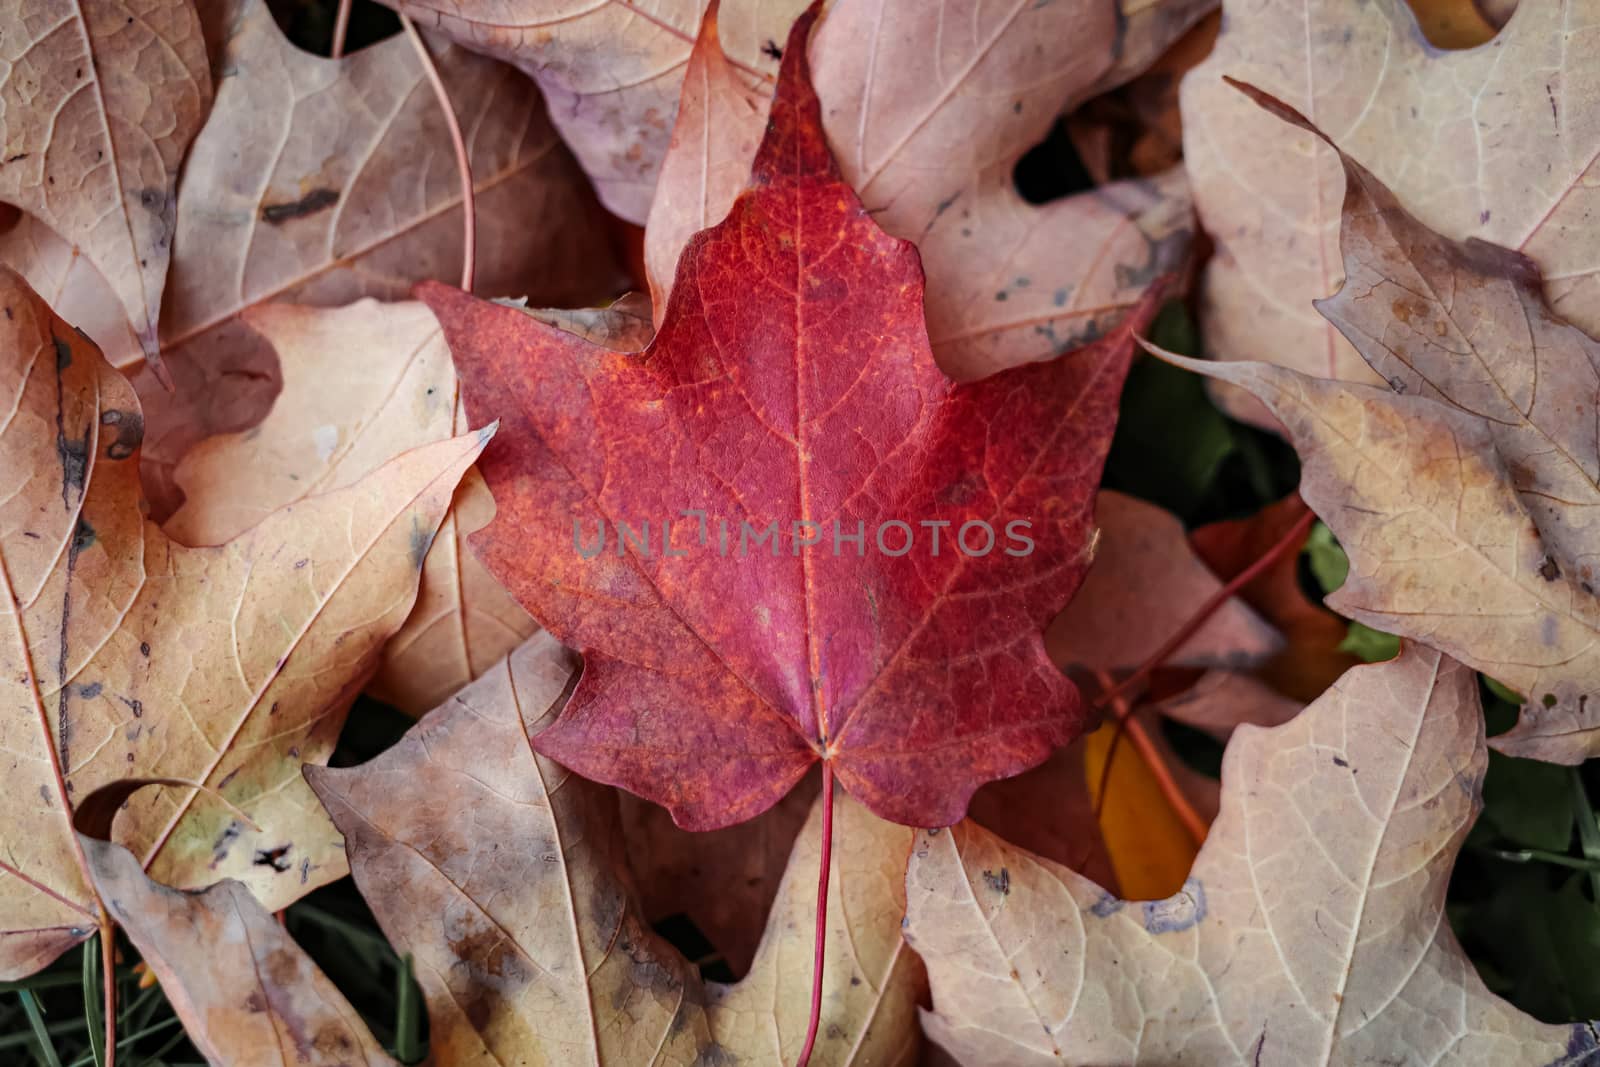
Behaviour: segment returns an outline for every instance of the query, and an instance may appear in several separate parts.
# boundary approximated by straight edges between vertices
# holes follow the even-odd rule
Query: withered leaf
[[[1442,52],[1426,43],[1405,0],[1314,0],[1294,5],[1265,0],[1226,0],[1224,28],[1210,59],[1186,76],[1182,89],[1185,159],[1202,222],[1218,245],[1203,282],[1203,321],[1209,349],[1221,358],[1272,361],[1322,377],[1378,382],[1348,343],[1314,312],[1312,301],[1337,289],[1342,273],[1338,245],[1342,176],[1338,157],[1310,135],[1263,113],[1222,81],[1224,75],[1258,86],[1306,115],[1375,173],[1427,225],[1455,240],[1475,236],[1526,254],[1543,268],[1553,308],[1583,329],[1600,329],[1600,283],[1592,250],[1600,234],[1593,196],[1600,169],[1600,90],[1586,42],[1600,29],[1600,4],[1526,2],[1495,39],[1470,50]]]
[[[1544,304],[1538,268],[1526,256],[1477,240],[1449,241],[1423,226],[1364,166],[1340,152],[1346,174],[1343,234],[1347,279],[1338,293],[1317,305],[1390,383],[1390,392],[1307,379],[1262,365],[1207,364],[1210,373],[1244,386],[1267,405],[1293,435],[1305,461],[1305,496],[1342,542],[1352,561],[1352,576],[1328,603],[1375,628],[1428,641],[1530,697],[1518,727],[1493,743],[1508,753],[1572,763],[1600,752],[1600,703],[1587,707],[1600,679],[1595,637],[1600,625],[1595,570],[1600,550],[1600,447],[1593,432],[1600,400],[1600,345]],[[1310,122],[1277,99],[1244,87],[1269,112],[1320,137]]]
[[[194,146],[179,191],[172,269],[160,337],[180,388],[176,400],[160,396],[142,379],[139,387],[152,424],[145,470],[163,517],[180,503],[170,486],[170,468],[199,438],[249,428],[265,414],[273,394],[256,383],[277,373],[270,354],[236,318],[245,309],[274,300],[335,307],[365,296],[400,300],[418,279],[459,277],[463,252],[460,185],[446,124],[411,44],[400,35],[336,61],[306,53],[286,40],[263,0],[223,0],[206,11],[221,29],[217,102]],[[474,176],[477,225],[476,280],[481,291],[530,295],[537,303],[582,304],[612,296],[619,277],[606,233],[580,172],[556,137],[537,91],[513,69],[456,47],[433,44],[433,56],[460,116]]]
[[[432,1050],[439,1064],[517,1061],[629,1065],[648,1062],[792,1063],[806,1034],[811,976],[810,959],[819,859],[819,804],[802,829],[751,972],[733,987],[701,982],[691,965],[647,927],[629,893],[614,794],[535,753],[528,739],[552,719],[570,691],[575,657],[543,633],[418,723],[399,744],[368,764],[352,769],[307,768],[307,776],[345,836],[355,879],[395,947],[412,955],[429,1006]],[[827,1022],[812,1064],[911,1064],[918,1050],[914,1007],[926,986],[921,967],[900,939],[901,878],[911,831],[876,819],[845,796],[836,811],[823,1008]]]
[[[1491,995],[1458,945],[1443,914],[1450,868],[1478,810],[1486,756],[1474,674],[1435,652],[1410,645],[1394,662],[1354,668],[1302,715],[1275,730],[1240,727],[1224,758],[1222,810],[1182,890],[1168,899],[1141,903],[1118,899],[1072,871],[1035,857],[970,824],[919,835],[908,871],[908,938],[929,967],[934,1009],[923,1018],[929,1036],[963,1063],[988,1066],[1058,1063],[1300,1065],[1381,1063],[1400,1050],[1407,1061],[1507,1067],[1584,1064],[1600,1052],[1592,1025],[1548,1026]]]
[[[342,994],[243,884],[228,878],[199,893],[177,891],[151,880],[127,848],[83,834],[80,838],[96,891],[162,985],[162,991],[184,1025],[185,1035],[211,1063],[237,1067],[394,1067],[395,1061],[387,1056]]]
[[[191,0],[52,0],[8,5],[0,13],[0,67],[7,73],[0,83],[0,198],[30,212],[88,257],[111,286],[147,358],[159,365],[157,327],[174,231],[174,191],[181,162],[212,104],[212,88],[201,24]]]
[[[832,5],[810,45],[828,138],[843,173],[877,223],[892,234],[916,242],[926,270],[928,324],[935,357],[947,372],[963,380],[1068,351],[1106,334],[1139,299],[1148,284],[1177,267],[1187,255],[1191,226],[1188,192],[1180,175],[1118,184],[1036,208],[1025,203],[1012,185],[1016,159],[1046,135],[1060,110],[1137,73],[1211,6],[1195,0],[1168,0],[1127,10],[1109,0],[962,8],[917,0]],[[721,55],[718,38],[709,30],[690,58],[681,108],[650,214],[645,255],[659,323],[680,251],[693,233],[720,220],[739,192],[766,119],[766,98],[747,88]],[[1071,49],[1039,47],[1071,35]]]
[[[350,701],[412,605],[421,561],[461,476],[482,449],[485,434],[471,434],[404,454],[354,486],[276,512],[234,540],[213,548],[184,548],[140,515],[138,462],[143,416],[129,384],[10,271],[0,275],[0,394],[16,398],[0,430],[0,763],[6,801],[0,818],[0,976],[15,977],[37,969],[93,930],[99,911],[69,824],[75,799],[122,778],[160,778],[204,785],[247,813],[260,830],[249,829],[227,808],[189,788],[152,789],[129,803],[118,833],[155,879],[180,887],[198,887],[232,875],[270,907],[276,909],[345,872],[339,838],[300,779],[300,764],[327,758]]]
[[[242,320],[273,346],[284,375],[284,388],[267,419],[250,431],[207,439],[183,457],[173,479],[187,501],[164,525],[165,533],[186,544],[219,544],[253,526],[271,511],[316,494],[348,486],[372,472],[397,453],[463,433],[468,429],[443,333],[431,312],[418,302],[386,304],[367,298],[342,308],[327,309],[271,304],[245,310]],[[416,607],[388,644],[370,688],[382,699],[416,716],[424,713],[506,655],[532,633],[535,625],[462,543],[464,536],[489,522],[495,507],[481,478],[473,470],[465,476],[425,559]],[[342,361],[330,362],[328,353],[343,353]]]

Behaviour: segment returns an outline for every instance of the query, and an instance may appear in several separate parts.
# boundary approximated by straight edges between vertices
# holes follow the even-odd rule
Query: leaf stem
[[[804,1045],[797,1061],[797,1067],[807,1067],[814,1048],[819,1029],[823,988],[828,897],[833,833],[834,785],[831,761],[822,760],[822,787],[823,819],[814,944],[814,966],[809,1023]]]
[[[1193,635],[1224,604],[1241,589],[1258,577],[1289,550],[1303,545],[1316,516],[1302,501],[1299,505],[1304,512],[1284,536],[1255,561],[1220,588],[1131,675],[1100,695],[1095,702],[1096,707],[1104,708],[1117,698],[1123,696],[1157,669]]]
[[[1124,729],[1154,777],[1163,796],[1196,845],[1203,844],[1209,829],[1208,823],[1193,806],[1172,774],[1167,762],[1125,698],[1119,695],[1112,695],[1111,699],[1118,723],[1118,730],[1109,745],[1099,781],[1093,810],[1097,820],[1103,810],[1118,744]],[[1103,688],[1109,684],[1111,678],[1103,672],[1096,671],[1097,677]]]
[[[463,267],[460,286],[464,291],[472,292],[474,280],[476,236],[475,199],[470,159],[458,119],[445,86],[426,44],[409,16],[400,11],[399,16],[403,28],[418,54],[425,73],[439,102],[449,130],[461,180],[464,229]]]
[[[334,23],[330,48],[330,56],[334,59],[342,58],[346,41],[353,0],[339,0]]]

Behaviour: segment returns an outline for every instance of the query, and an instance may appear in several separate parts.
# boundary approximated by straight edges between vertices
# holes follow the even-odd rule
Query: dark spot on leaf
[[[81,685],[79,689],[80,696],[86,699],[93,699],[99,696],[103,690],[103,684],[99,682],[92,683]]]
[[[267,205],[262,205],[261,218],[269,224],[278,225],[294,219],[310,216],[335,205],[339,199],[339,193],[335,190],[327,188],[318,188],[296,201]]]
[[[73,548],[80,552],[93,546],[97,539],[96,532],[88,521],[80,518],[74,536]]]
[[[1552,693],[1546,693],[1542,699],[1542,704],[1546,709],[1553,708],[1558,702],[1558,698]]]
[[[276,872],[281,873],[288,870],[292,863],[286,858],[293,845],[283,845],[271,849],[263,850],[257,850],[252,861],[255,866],[269,866]]]
[[[150,646],[148,642],[141,642],[139,649],[142,656],[148,658],[151,652]]]
[[[1538,573],[1545,581],[1550,582],[1554,581],[1561,576],[1560,570],[1555,560],[1551,556],[1546,556],[1538,568]]]
[[[764,42],[761,50],[763,54],[775,60],[781,60],[783,53],[783,49],[773,39],[769,38]]]
[[[983,879],[991,890],[1002,895],[1009,895],[1010,883],[1009,868],[1002,867],[998,874],[987,869],[982,872]]]
[[[116,432],[105,453],[108,459],[118,461],[130,458],[141,445],[145,430],[144,419],[138,411],[109,410],[102,413],[100,421],[102,426],[114,428]]]
[[[1334,764],[1342,768],[1348,768],[1349,764],[1348,761],[1338,756],[1334,756],[1332,759]]]

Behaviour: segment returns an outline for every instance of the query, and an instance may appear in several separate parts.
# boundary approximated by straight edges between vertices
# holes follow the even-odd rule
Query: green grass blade
[[[1600,863],[1600,822],[1586,792],[1579,768],[1573,766],[1569,771],[1569,780],[1571,784],[1574,810],[1578,827],[1578,834],[1581,851],[1586,859]],[[1600,869],[1590,869],[1590,880],[1596,907],[1600,909]]]
[[[396,980],[396,999],[395,1050],[396,1056],[403,1064],[411,1064],[421,1059],[422,1051],[420,1047],[420,1016],[412,970],[412,959],[409,953],[402,957]]]
[[[103,1031],[103,1006],[101,997],[100,942],[95,938],[84,943],[82,978],[83,1000],[93,1062],[98,1067],[103,1067],[105,1060],[105,1035]]]
[[[35,1041],[47,1067],[62,1067],[61,1063],[44,1023],[42,1011],[32,991],[24,989],[17,991],[22,1003]]]

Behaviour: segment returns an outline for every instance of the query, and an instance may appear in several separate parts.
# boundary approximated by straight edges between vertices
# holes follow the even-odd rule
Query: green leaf
[[[1505,838],[1521,847],[1564,854],[1571,847],[1574,819],[1570,798],[1567,768],[1533,760],[1511,758],[1491,750],[1484,786],[1484,819]]]
[[[1349,563],[1347,556],[1330,529],[1319,520],[1313,527],[1311,534],[1303,550],[1307,556],[1310,569],[1324,595],[1332,593],[1343,585],[1348,575]]]
[[[1549,888],[1548,868],[1513,868],[1489,901],[1474,911],[1469,923],[1477,939],[1485,946],[1496,969],[1508,979],[1518,1006],[1549,1022],[1600,1017],[1600,968],[1593,962],[1600,957],[1600,914],[1582,892],[1583,875],[1569,876],[1554,893]]]
[[[106,1035],[103,1030],[103,1007],[101,996],[100,942],[94,938],[84,943],[82,977],[83,999],[93,1061],[96,1067],[102,1067],[105,1062]]]
[[[16,992],[20,998],[36,1043],[47,1067],[61,1067],[61,1062],[44,1023],[43,1014],[34,993],[27,989],[21,989]]]
[[[1351,622],[1346,636],[1339,646],[1340,650],[1355,655],[1368,663],[1387,661],[1398,655],[1399,649],[1399,637],[1378,631],[1358,622]]]

